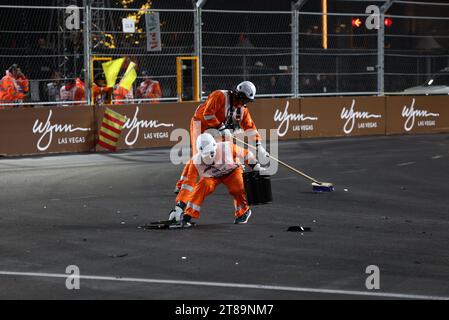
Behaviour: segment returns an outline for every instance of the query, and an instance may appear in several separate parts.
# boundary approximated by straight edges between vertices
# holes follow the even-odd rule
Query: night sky
[[[208,0],[204,8],[209,9],[246,10],[267,10],[288,11],[291,7],[291,0]],[[176,8],[183,9],[192,9],[192,0],[153,0],[153,8],[162,9],[172,9]],[[53,6],[57,5],[63,1],[51,0],[0,0],[0,4],[13,5]],[[309,0],[305,7],[306,10],[317,11],[319,10],[321,1],[317,0]],[[65,1],[68,5],[73,4],[82,5],[83,1],[81,0],[67,0]],[[106,0],[111,6],[118,6],[119,0]],[[136,0],[135,4],[143,3],[143,0]],[[329,3],[334,2],[340,2],[336,0],[330,0]],[[135,7],[133,4],[131,7]]]
[[[265,10],[290,11],[292,0],[207,0],[204,9],[244,10]],[[449,17],[449,6],[440,6],[436,7],[394,4],[389,13],[392,14],[421,15],[434,16],[445,16]],[[329,12],[343,12],[360,13],[364,12],[366,7],[371,4],[382,5],[384,0],[377,1],[361,0],[328,0],[328,4]],[[192,9],[192,0],[153,0],[153,8],[158,9]],[[22,5],[45,6],[55,6],[64,2],[64,0],[0,0],[0,4],[5,5]],[[303,11],[314,12],[320,11],[321,4],[321,0],[308,0],[302,9]],[[65,0],[66,5],[74,4],[83,5],[83,0]],[[121,7],[118,0],[105,0],[110,6],[117,7]],[[129,7],[137,7],[145,0],[137,0]],[[434,0],[430,2],[449,3],[449,0]]]

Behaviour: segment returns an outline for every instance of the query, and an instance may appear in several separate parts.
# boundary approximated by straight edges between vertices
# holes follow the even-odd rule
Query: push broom
[[[310,176],[294,168],[288,164],[270,155],[267,156],[285,167],[298,174],[310,181],[313,183],[311,183],[314,192],[330,192],[334,191],[334,187],[332,183],[326,182],[321,182]],[[248,147],[252,148],[252,149],[257,151],[257,147],[253,146],[234,136],[233,137],[234,139]]]

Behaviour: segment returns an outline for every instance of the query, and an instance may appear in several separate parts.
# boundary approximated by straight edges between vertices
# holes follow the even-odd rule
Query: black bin
[[[244,172],[243,175],[244,184],[247,197],[248,205],[255,205],[266,204],[272,202],[272,194],[270,176],[268,175],[262,175],[257,171],[253,171],[249,172]]]

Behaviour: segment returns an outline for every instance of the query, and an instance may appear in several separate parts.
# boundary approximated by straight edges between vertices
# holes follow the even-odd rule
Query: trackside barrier
[[[35,154],[88,152],[94,150],[94,113],[92,109],[84,106],[77,106],[75,107],[17,108],[13,108],[0,110],[0,155],[9,156],[26,155]]]
[[[393,96],[386,99],[387,120],[386,135],[399,134],[434,133],[438,133],[449,132],[449,96],[418,96],[414,97],[406,96]]]
[[[352,96],[354,97],[341,97],[290,99],[258,99],[248,107],[252,117],[258,128],[267,130],[267,138],[269,129],[276,130],[279,140],[286,140],[323,137],[382,135],[429,133],[438,133],[449,132],[449,96],[403,96],[369,97]],[[6,108],[0,111],[0,156],[13,156],[58,153],[105,152],[102,148],[96,146],[99,128],[101,124],[105,107],[94,108],[85,106],[65,107]],[[118,143],[118,150],[142,148],[169,147],[180,143],[179,129],[189,130],[191,117],[197,107],[197,103],[186,102],[143,105],[114,105],[108,107],[128,117]],[[188,145],[189,141],[183,141],[183,145]]]

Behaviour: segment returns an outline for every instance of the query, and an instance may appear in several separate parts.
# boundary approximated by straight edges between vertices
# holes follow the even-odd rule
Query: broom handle
[[[298,170],[294,168],[288,164],[274,157],[269,154],[268,156],[272,159],[289,169],[300,175],[309,180],[316,183],[320,184],[320,182],[313,178]],[[257,151],[257,149],[255,146],[251,145],[240,139],[234,136],[232,137],[236,139],[235,140]]]

